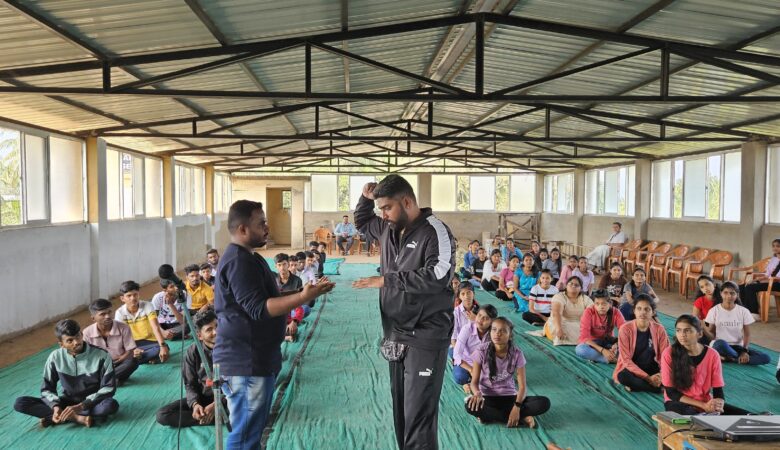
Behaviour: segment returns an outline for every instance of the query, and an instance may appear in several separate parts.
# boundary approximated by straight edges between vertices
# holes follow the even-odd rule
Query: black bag
[[[399,343],[388,339],[387,338],[383,338],[380,345],[380,350],[384,358],[389,362],[398,362],[403,360],[408,349],[408,345]]]

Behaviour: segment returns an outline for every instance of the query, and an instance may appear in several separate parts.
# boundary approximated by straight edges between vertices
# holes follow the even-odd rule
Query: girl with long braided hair
[[[534,417],[544,413],[550,408],[549,398],[542,396],[527,396],[526,371],[526,360],[522,352],[514,343],[512,338],[514,326],[507,317],[498,317],[491,323],[490,340],[482,345],[474,352],[471,379],[471,390],[473,395],[467,398],[466,409],[469,414],[478,418],[482,423],[493,422],[507,423],[507,427],[518,427],[521,421],[531,429],[536,425]]]

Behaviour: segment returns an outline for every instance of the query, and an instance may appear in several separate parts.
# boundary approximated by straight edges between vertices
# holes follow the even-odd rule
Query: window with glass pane
[[[512,175],[510,178],[510,210],[513,212],[532,212],[536,210],[535,202],[536,198],[535,188],[536,188],[536,174],[528,174],[526,175]]]
[[[721,194],[722,182],[721,178],[722,160],[722,155],[714,155],[707,158],[707,174],[705,182],[705,186],[707,199],[707,203],[706,218],[712,220],[720,220],[721,204]]]
[[[456,176],[452,175],[431,175],[431,206],[434,211],[456,211]]]
[[[192,212],[195,214],[205,214],[205,171],[201,168],[193,168],[192,174],[193,178],[193,203]]]
[[[282,192],[282,208],[285,209],[291,209],[292,207],[292,192],[288,190]]]
[[[145,158],[145,181],[144,185],[145,193],[146,217],[162,217],[163,213],[162,208],[162,161],[154,158]]]
[[[23,225],[22,196],[21,133],[15,130],[0,128],[0,226]]]
[[[635,166],[628,166],[627,195],[627,216],[635,216],[635,205],[636,187]]]
[[[108,220],[116,220],[121,219],[121,196],[122,192],[120,170],[120,152],[112,150],[106,150],[106,172],[107,194],[107,216]]]
[[[26,134],[24,137],[25,146],[24,150],[25,156],[25,196],[26,210],[27,214],[26,219],[28,221],[44,220],[48,219],[48,214],[46,177],[47,173],[46,150],[46,139],[38,136]]]
[[[400,174],[400,176],[406,180],[412,186],[413,192],[414,192],[416,196],[418,192],[418,175],[410,174]],[[376,182],[381,181],[380,179]]]
[[[653,217],[668,218],[671,216],[671,197],[672,193],[671,184],[671,161],[660,161],[652,164],[652,195]]]
[[[604,173],[604,213],[613,215],[618,213],[618,170],[606,170]]]
[[[721,205],[723,213],[723,221],[739,222],[741,218],[741,152],[728,153],[724,157],[724,163],[723,178],[720,182],[723,184]]]
[[[554,190],[553,188],[554,176],[545,176],[544,181],[544,212],[553,212],[554,196]]]
[[[626,198],[627,192],[627,167],[622,167],[617,170],[618,177],[617,184],[617,197],[618,201],[617,214],[623,216],[627,215],[627,202]]]
[[[457,176],[457,186],[456,203],[456,207],[458,211],[469,211],[470,201],[470,177],[466,176]]]
[[[678,218],[682,217],[683,211],[683,202],[684,196],[683,191],[684,169],[684,161],[678,160],[673,163],[673,217]]]
[[[129,218],[133,217],[133,196],[134,192],[133,185],[133,157],[129,154],[124,153],[121,155],[122,159],[121,168],[122,190],[122,218]]]
[[[224,212],[229,212],[229,209],[232,204],[232,178],[228,175],[224,175],[223,180],[224,180],[223,191],[224,203],[225,207],[224,208]]]
[[[305,182],[304,185],[304,210],[308,212],[312,210],[311,207],[312,200],[311,197],[311,193],[312,183],[310,182]]]
[[[568,213],[572,211],[571,207],[572,205],[572,184],[573,174],[557,175],[557,195],[556,210],[560,213]]]
[[[773,145],[768,148],[767,157],[768,161],[767,178],[767,222],[774,224],[780,223],[780,145]]]
[[[510,205],[510,176],[495,176],[495,190],[496,202],[495,206],[496,210],[502,212],[509,211]]]
[[[365,184],[375,182],[375,176],[350,176],[349,183],[349,208],[353,210],[356,206],[362,195],[362,191]]]
[[[223,189],[224,185],[223,178],[224,176],[221,174],[215,174],[214,181],[214,191],[213,195],[214,199],[214,212],[224,212],[224,204]]]
[[[470,186],[469,209],[473,211],[476,210],[491,211],[495,210],[495,177],[491,176],[472,176],[470,179]]]
[[[54,137],[50,137],[50,181],[51,219],[52,223],[59,223],[84,221],[84,183],[83,168],[84,162],[83,145],[81,141],[68,140]]]
[[[706,187],[707,161],[704,157],[700,159],[684,161],[684,174],[683,178],[684,182],[684,192],[683,203],[684,209],[683,214],[687,217],[699,217],[704,218],[706,211]]]
[[[334,212],[338,210],[337,195],[337,175],[312,175],[311,180],[311,203],[312,211],[319,212]]]
[[[350,175],[338,175],[338,179],[337,181],[338,185],[337,189],[338,201],[338,211],[348,211],[351,209],[350,202],[350,187],[349,183]]]
[[[144,159],[140,157],[133,157],[133,188],[134,210],[134,216],[142,216],[144,213]]]

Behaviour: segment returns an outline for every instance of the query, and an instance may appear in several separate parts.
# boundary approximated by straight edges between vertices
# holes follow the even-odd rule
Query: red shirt
[[[607,329],[607,316],[601,317],[593,306],[590,306],[585,309],[581,318],[580,329],[580,334],[578,343],[582,343],[590,340],[603,339],[607,336],[614,336],[614,329],[617,328],[619,329],[625,322],[624,318],[617,308],[612,307],[612,329]]]
[[[685,390],[675,387],[672,374],[671,346],[663,352],[661,360],[661,374],[663,386],[675,388],[685,396],[701,402],[707,402],[711,400],[711,389],[722,387],[725,385],[722,373],[722,367],[719,354],[713,349],[709,347],[703,347],[706,354],[701,362],[695,367],[693,377],[693,382],[691,386]],[[670,401],[665,392],[664,393],[665,401]]]
[[[714,305],[714,300],[707,299],[705,296],[700,296],[702,297],[697,298],[694,303],[694,307],[698,308],[699,312],[698,318],[703,321],[704,321],[709,311]]]

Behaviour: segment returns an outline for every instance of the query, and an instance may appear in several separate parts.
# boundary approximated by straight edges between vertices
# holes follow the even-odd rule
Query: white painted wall
[[[629,240],[634,239],[634,217],[606,216],[587,215],[583,217],[583,245],[590,247],[594,247],[605,242],[612,235],[612,224],[615,222],[621,222],[623,231]]]
[[[207,215],[186,215],[174,217],[172,221],[175,239],[174,247],[175,253],[175,267],[181,269],[187,265],[195,263],[200,264],[206,260],[206,253],[211,246],[209,242],[210,236],[210,227]]]
[[[166,220],[162,218],[156,219],[142,219],[105,222],[98,227],[99,266],[98,270],[99,282],[99,296],[104,298],[115,294],[123,281],[132,280],[144,284],[156,278],[158,268],[161,264],[170,263],[166,258]]]
[[[91,268],[90,233],[88,224],[76,224],[4,230],[0,231],[0,246],[4,263],[0,275],[0,284],[3,288],[4,307],[0,320],[0,336],[29,328],[85,306],[90,301],[90,274]]]

